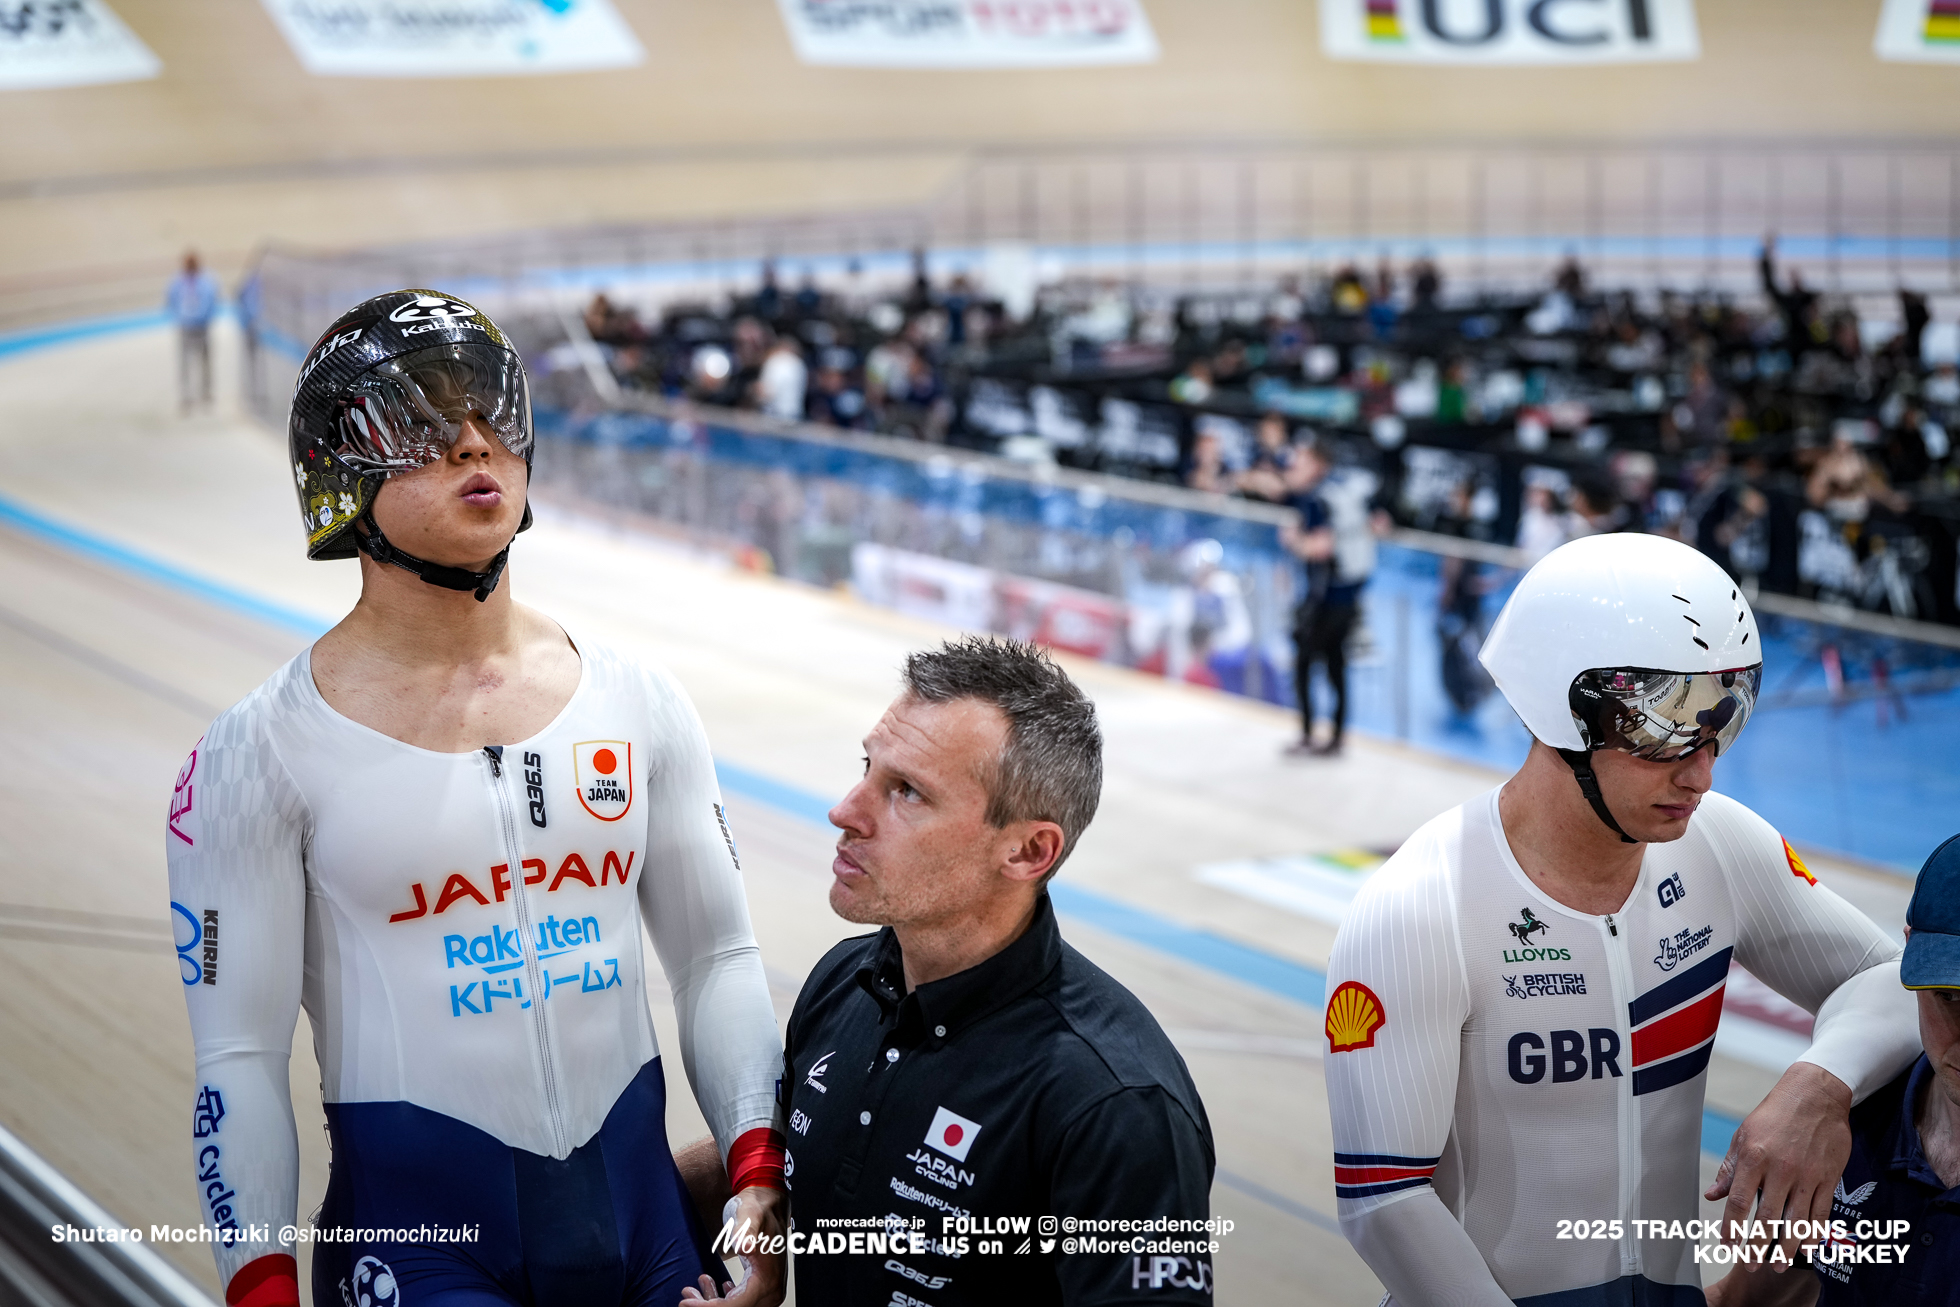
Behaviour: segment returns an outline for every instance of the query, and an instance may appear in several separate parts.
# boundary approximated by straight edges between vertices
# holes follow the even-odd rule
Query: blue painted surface
[[[46,347],[71,343],[100,336],[161,327],[169,323],[168,317],[160,311],[145,311],[69,322],[8,333],[0,333],[0,359]]]
[[[25,533],[88,558],[117,567],[142,578],[280,628],[315,638],[334,624],[316,614],[271,600],[234,586],[198,574],[147,553],[61,522],[5,495],[0,495],[0,521]]]

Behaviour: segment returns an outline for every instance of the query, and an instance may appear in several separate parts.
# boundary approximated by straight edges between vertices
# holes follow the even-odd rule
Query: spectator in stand
[[[1170,397],[1176,402],[1195,405],[1205,402],[1214,391],[1213,371],[1211,360],[1204,357],[1198,357],[1191,360],[1180,375],[1171,381],[1168,388]]]
[[[166,312],[177,327],[179,336],[178,367],[180,411],[188,416],[195,402],[208,407],[212,402],[212,382],[209,337],[210,324],[219,309],[220,293],[217,281],[202,269],[195,251],[186,253],[179,273],[169,285],[166,296]]]
[[[1333,308],[1337,313],[1358,315],[1365,311],[1369,302],[1368,291],[1360,273],[1354,264],[1348,263],[1337,271],[1330,285],[1328,299]]]
[[[1435,311],[1440,305],[1442,286],[1442,276],[1434,262],[1426,255],[1417,259],[1410,268],[1412,295],[1412,308],[1417,311]]]
[[[1585,298],[1587,287],[1585,270],[1575,254],[1568,254],[1554,274],[1554,288],[1575,305]]]
[[[864,393],[852,383],[848,371],[832,362],[819,371],[815,390],[810,399],[808,416],[811,421],[848,429],[859,427],[867,412]]]
[[[1230,493],[1234,486],[1234,478],[1225,466],[1222,442],[1213,431],[1198,431],[1193,438],[1190,457],[1184,478],[1185,484],[1191,489],[1220,494]]]
[[[1823,341],[1825,334],[1817,312],[1818,296],[1804,285],[1800,271],[1793,267],[1788,272],[1788,290],[1778,288],[1776,274],[1776,235],[1770,232],[1764,238],[1759,258],[1759,275],[1763,292],[1775,305],[1782,321],[1784,346],[1794,359]]]
[[[1515,545],[1525,554],[1527,568],[1572,538],[1569,529],[1569,515],[1561,510],[1552,488],[1541,483],[1533,483],[1524,488]]]
[[[761,367],[756,386],[757,406],[768,415],[786,421],[800,420],[804,413],[808,370],[799,347],[793,338],[781,335],[771,346]]]
[[[1289,495],[1284,476],[1294,457],[1294,449],[1289,437],[1285,419],[1277,413],[1267,413],[1260,420],[1255,430],[1255,446],[1248,468],[1237,479],[1237,490],[1246,497],[1282,503]]]

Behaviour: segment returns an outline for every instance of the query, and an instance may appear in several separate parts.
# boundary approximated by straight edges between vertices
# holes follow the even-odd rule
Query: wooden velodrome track
[[[200,598],[160,574],[191,574],[330,622],[355,596],[355,567],[303,561],[281,438],[232,414],[179,419],[170,390],[171,339],[155,330],[90,340],[0,360],[0,668],[0,885],[0,1119],[130,1225],[192,1225],[198,1217],[190,1166],[191,1047],[170,943],[162,838],[166,800],[180,761],[208,721],[303,646],[303,630]],[[831,836],[796,795],[836,796],[856,775],[859,737],[890,699],[901,655],[946,633],[827,593],[748,574],[547,512],[516,549],[510,576],[518,596],[581,630],[667,663],[695,696],[720,759],[749,781],[729,788],[754,916],[781,1014],[811,962],[848,928],[825,905]],[[1342,762],[1282,763],[1292,720],[1280,711],[1094,664],[1070,664],[1098,701],[1110,742],[1103,810],[1062,879],[1114,902],[1308,968],[1324,967],[1332,930],[1196,883],[1192,866],[1219,858],[1394,845],[1430,815],[1493,784],[1491,773],[1362,739]],[[1213,1210],[1238,1222],[1217,1258],[1220,1303],[1372,1304],[1380,1289],[1335,1226],[1318,1010],[1065,910],[1064,934],[1143,998],[1181,1046],[1206,1099],[1220,1154]],[[303,1155],[301,1216],[317,1205],[326,1177],[316,1074],[303,1019],[291,1073]],[[1902,919],[1904,883],[1824,862],[1824,875],[1890,927]],[[1774,1075],[1717,1054],[1709,1104],[1734,1118],[1753,1106]],[[669,1108],[674,1139],[699,1137],[699,1115],[683,1093]],[[174,1248],[172,1258],[207,1285],[216,1281],[203,1248]],[[23,509],[74,529],[65,542],[22,522]],[[659,989],[651,997],[664,1042],[673,1045],[672,1011]]]

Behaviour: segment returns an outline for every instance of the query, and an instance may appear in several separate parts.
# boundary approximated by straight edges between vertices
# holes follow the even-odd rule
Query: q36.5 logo
[[[390,320],[397,323],[424,321],[432,319],[471,317],[476,315],[477,310],[467,303],[444,296],[425,294],[408,303],[402,305],[389,314]]]

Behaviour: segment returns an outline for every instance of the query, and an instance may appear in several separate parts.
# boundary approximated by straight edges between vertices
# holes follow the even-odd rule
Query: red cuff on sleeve
[[[227,1288],[225,1300],[229,1307],[300,1307],[296,1258],[290,1254],[276,1253],[260,1257],[242,1267],[232,1278]]]
[[[737,1193],[749,1187],[763,1186],[785,1189],[784,1174],[785,1142],[780,1132],[768,1127],[756,1127],[740,1136],[729,1151],[727,1170],[730,1176],[732,1190]]]

